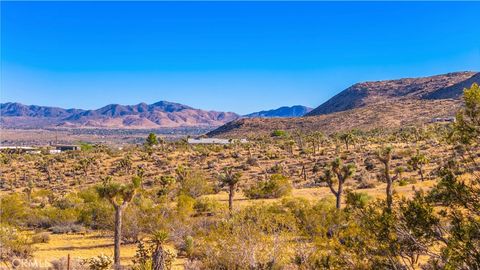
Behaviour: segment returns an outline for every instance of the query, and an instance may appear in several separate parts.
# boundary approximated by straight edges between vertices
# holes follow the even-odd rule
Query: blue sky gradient
[[[7,2],[1,1],[1,102],[15,101],[31,104],[92,109],[111,103],[134,104],[141,102],[153,103],[160,100],[177,102],[199,108],[245,113],[287,105],[300,104],[315,107],[351,84],[362,81],[422,76],[465,70],[480,71],[480,28],[478,24],[480,2],[366,2],[110,2]]]

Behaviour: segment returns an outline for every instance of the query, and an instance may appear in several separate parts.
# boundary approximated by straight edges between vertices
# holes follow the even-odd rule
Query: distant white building
[[[244,143],[249,142],[245,139],[236,140],[234,139],[229,139],[209,138],[196,138],[198,139],[192,138],[190,138],[186,141],[190,144],[220,144],[224,145],[232,143],[237,141],[241,143]]]

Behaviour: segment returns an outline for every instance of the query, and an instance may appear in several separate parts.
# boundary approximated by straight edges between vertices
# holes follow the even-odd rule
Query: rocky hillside
[[[474,72],[456,72],[428,77],[414,78],[407,78],[395,80],[368,82],[358,83],[344,90],[307,114],[307,116],[319,115],[348,110],[383,102],[401,99],[425,99],[448,98],[459,98],[465,86],[474,81],[478,81],[479,74]]]
[[[281,107],[276,109],[262,111],[256,112],[250,114],[244,115],[244,117],[251,118],[266,118],[287,117],[299,117],[304,115],[312,110],[312,108],[300,105],[295,105],[290,107],[286,106]]]
[[[18,103],[8,103],[0,104],[1,122],[2,127],[15,128],[37,128],[57,126],[66,127],[135,128],[161,128],[184,127],[216,127],[238,118],[239,115],[229,112],[206,111],[190,107],[185,105],[165,101],[161,101],[150,105],[143,103],[135,105],[123,105],[113,104],[94,110],[65,109],[52,107],[45,107],[33,105],[28,106]]]
[[[480,83],[480,73],[468,72],[459,72],[429,77],[358,83],[341,92],[309,113],[305,117],[273,119],[240,119],[227,124],[209,133],[208,136],[229,137],[243,137],[251,135],[268,134],[274,129],[291,130],[334,132],[355,128],[368,129],[379,127],[392,128],[429,122],[436,118],[451,117],[462,106],[461,95],[464,88],[475,82]]]

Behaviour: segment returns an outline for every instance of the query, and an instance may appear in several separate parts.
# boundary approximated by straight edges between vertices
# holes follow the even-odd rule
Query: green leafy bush
[[[208,194],[213,192],[213,188],[211,184],[207,180],[205,176],[201,171],[193,170],[187,168],[179,167],[177,170],[177,179],[180,186],[180,193],[187,195],[191,197],[196,198],[202,195]]]
[[[195,211],[199,214],[211,214],[217,211],[221,207],[218,201],[214,200],[215,199],[208,198],[202,197],[204,198],[198,198],[195,202],[194,207]]]
[[[287,132],[283,130],[274,130],[273,132],[272,130],[271,136],[274,137],[283,137],[287,136]]]
[[[274,174],[266,181],[257,182],[254,186],[244,191],[246,196],[251,199],[272,198],[279,198],[290,194],[292,190],[292,186],[289,180],[286,176],[279,174]]]
[[[4,223],[15,225],[20,225],[26,220],[29,209],[25,200],[21,195],[17,194],[14,194],[2,197],[0,201],[1,208],[0,215],[0,220]]]

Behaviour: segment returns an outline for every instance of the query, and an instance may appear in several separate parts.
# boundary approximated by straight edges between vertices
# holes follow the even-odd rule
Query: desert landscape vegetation
[[[270,129],[240,142],[240,137],[230,139],[228,144],[189,144],[186,139],[168,140],[151,132],[141,144],[131,144],[120,149],[102,144],[82,144],[80,151],[68,151],[57,154],[32,154],[4,151],[1,155],[1,216],[2,226],[0,231],[2,268],[29,269],[227,269],[478,269],[480,265],[479,167],[480,157],[480,88],[473,83],[465,92],[454,122],[427,123],[396,128],[355,129],[334,132]]]
[[[0,270],[480,270],[480,28],[478,24],[480,2],[424,1],[46,1],[5,0],[0,2]]]

